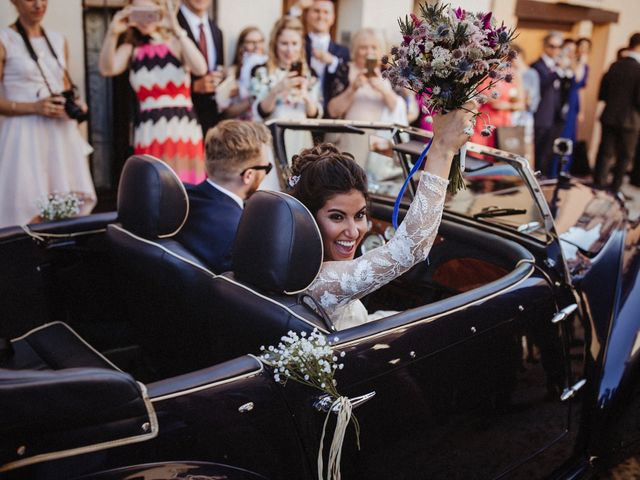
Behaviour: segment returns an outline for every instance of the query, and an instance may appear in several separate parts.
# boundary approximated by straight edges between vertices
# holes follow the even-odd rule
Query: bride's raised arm
[[[386,244],[350,261],[330,261],[323,264],[319,275],[307,292],[318,300],[331,317],[339,308],[381,287],[408,270],[414,265],[427,258],[440,224],[448,182],[447,178],[454,155],[469,137],[464,131],[471,121],[473,113],[477,106],[473,101],[465,105],[466,110],[456,110],[445,115],[437,115],[434,120],[434,139],[424,167],[416,194],[404,219],[393,238]]]

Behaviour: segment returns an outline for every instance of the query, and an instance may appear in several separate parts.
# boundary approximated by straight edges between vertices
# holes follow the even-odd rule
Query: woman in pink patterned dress
[[[138,101],[139,106],[135,121],[134,140],[134,153],[139,154],[150,154],[167,162],[184,182],[198,183],[205,178],[202,133],[193,109],[190,90],[190,72],[199,75],[205,75],[207,67],[204,57],[179,25],[176,17],[177,5],[171,0],[132,0],[128,6],[116,13],[109,27],[100,57],[100,72],[107,77],[117,75],[129,68],[129,79]],[[125,32],[125,41],[118,46],[118,38]]]

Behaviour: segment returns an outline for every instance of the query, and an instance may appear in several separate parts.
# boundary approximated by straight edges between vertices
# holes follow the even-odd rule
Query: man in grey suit
[[[640,32],[632,35],[630,39],[627,55],[613,63],[602,79],[599,92],[599,99],[605,102],[605,107],[600,118],[602,129],[601,141],[597,156],[594,181],[595,185],[615,191],[619,190],[628,167],[634,156],[640,132]],[[615,158],[613,182],[609,183],[608,177],[612,158]]]

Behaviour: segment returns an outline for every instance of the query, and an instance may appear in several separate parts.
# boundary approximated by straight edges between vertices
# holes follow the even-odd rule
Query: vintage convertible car
[[[593,474],[633,452],[640,437],[638,359],[640,341],[639,224],[629,221],[621,200],[568,178],[538,182],[525,159],[506,152],[470,145],[465,176],[467,188],[447,200],[441,228],[428,260],[364,299],[367,309],[398,312],[377,321],[339,332],[303,292],[317,274],[323,255],[318,230],[308,211],[286,193],[257,192],[247,204],[237,236],[232,272],[212,272],[174,239],[189,211],[184,188],[166,165],[150,157],[131,157],[121,176],[117,212],[1,230],[0,475],[4,478],[228,478],[313,479],[322,423],[329,407],[318,392],[298,384],[280,385],[256,356],[261,345],[275,344],[286,331],[323,331],[345,355],[345,368],[337,373],[339,391],[352,399],[361,427],[361,450],[357,450],[352,429],[346,436],[342,458],[343,478],[400,479],[580,478]],[[355,153],[370,174],[370,231],[361,248],[373,249],[395,234],[391,224],[392,205],[404,177],[427,141],[427,132],[390,125],[333,121],[272,122],[277,170],[275,181],[284,187],[290,156],[300,148],[325,139]],[[401,210],[406,210],[414,188],[411,184]]]

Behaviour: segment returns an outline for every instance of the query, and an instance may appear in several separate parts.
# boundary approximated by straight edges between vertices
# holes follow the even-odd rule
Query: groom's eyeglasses
[[[269,163],[268,165],[261,165],[249,167],[240,172],[240,176],[242,176],[249,170],[263,170],[265,171],[265,175],[269,174],[273,167],[273,164]]]

